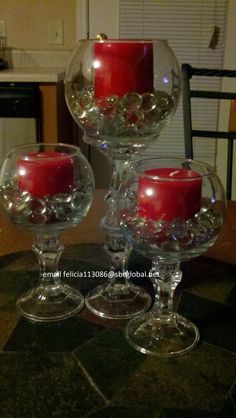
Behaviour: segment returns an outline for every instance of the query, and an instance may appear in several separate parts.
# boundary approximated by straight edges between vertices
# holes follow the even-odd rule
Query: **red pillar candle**
[[[94,43],[94,76],[95,98],[105,98],[114,95],[120,96],[121,97],[128,92],[136,92],[140,94],[153,91],[153,45],[151,41],[144,41],[140,42],[134,41],[102,41]]]
[[[174,219],[179,219],[186,220],[194,217],[195,214],[200,210],[201,204],[201,192],[202,180],[200,175],[195,171],[186,169],[170,168],[158,168],[145,171],[146,176],[140,176],[138,182],[138,212],[139,216],[151,219],[156,221],[159,220],[171,221]],[[150,177],[152,176],[156,176],[156,178]]]
[[[68,154],[54,151],[47,151],[43,152],[33,152],[20,157],[17,162],[17,179],[20,190],[28,192],[35,197],[42,198],[46,195],[54,195],[60,193],[68,193],[74,188],[74,163],[72,158]]]

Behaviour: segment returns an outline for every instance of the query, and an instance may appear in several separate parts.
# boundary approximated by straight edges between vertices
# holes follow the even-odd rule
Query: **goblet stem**
[[[109,160],[112,171],[111,180],[109,190],[106,196],[107,212],[105,216],[101,222],[101,226],[105,232],[108,237],[113,236],[113,240],[108,240],[108,245],[111,251],[117,251],[117,249],[123,248],[125,241],[121,233],[120,228],[120,222],[117,215],[117,197],[119,188],[125,174],[130,169],[131,163],[130,161],[122,160],[112,160],[110,157]]]
[[[173,300],[174,292],[178,284],[181,280],[182,274],[179,268],[180,262],[168,262],[155,260],[152,269],[152,280],[154,285],[155,297],[153,309],[149,313],[140,315],[132,319],[129,323],[126,330],[126,336],[129,343],[139,351],[148,354],[156,355],[162,357],[169,357],[183,354],[193,349],[199,340],[199,333],[196,326],[173,310]]]
[[[39,277],[39,282],[38,286],[20,298],[16,303],[17,307],[21,314],[32,321],[43,322],[47,322],[56,321],[68,318],[81,310],[84,303],[84,299],[80,292],[66,284],[62,283],[61,277],[61,273],[58,268],[59,259],[63,251],[64,247],[59,241],[57,235],[48,235],[38,234],[36,237],[32,248],[36,255],[39,263],[40,272]]]
[[[37,235],[34,243],[32,248],[36,255],[38,259],[40,270],[40,281],[42,285],[50,286],[54,287],[56,292],[57,286],[61,283],[60,274],[58,269],[58,265],[60,257],[65,247],[59,242],[57,235],[51,236]]]
[[[171,264],[155,261],[152,268],[153,272],[153,276],[152,280],[154,287],[155,293],[154,308],[159,310],[161,315],[171,315],[173,311],[173,297],[175,289],[181,280],[182,275],[179,268],[181,263],[169,263]]]
[[[105,231],[106,237],[104,248],[109,260],[109,265],[108,280],[105,284],[94,289],[87,295],[85,301],[88,308],[94,313],[99,316],[114,319],[118,319],[129,318],[142,312],[147,310],[151,304],[151,297],[142,288],[131,283],[127,270],[128,260],[131,251],[131,247],[121,232],[120,226],[120,222],[117,215],[117,209],[118,191],[124,176],[131,166],[131,161],[113,159],[109,158],[112,169],[112,174],[110,186],[106,199],[108,210],[101,222],[101,228]]]
[[[154,259],[152,263],[152,266],[150,271],[149,272],[149,277],[152,282],[154,289],[154,308],[157,309],[161,309],[163,302],[164,301],[160,300],[163,293],[164,292],[161,292],[163,280],[163,276],[160,262],[158,260]],[[180,269],[180,263],[176,263],[173,267],[171,281],[171,299],[169,296],[169,306],[171,303],[171,309],[173,309],[173,300],[172,302],[174,292],[177,286],[180,282],[182,279],[182,273]],[[165,265],[165,269],[166,271],[166,267]]]

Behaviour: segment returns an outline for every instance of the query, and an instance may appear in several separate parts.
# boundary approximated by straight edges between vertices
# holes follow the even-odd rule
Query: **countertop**
[[[55,67],[20,67],[18,68],[11,68],[0,71],[0,82],[26,82],[55,83],[64,79],[65,68]]]

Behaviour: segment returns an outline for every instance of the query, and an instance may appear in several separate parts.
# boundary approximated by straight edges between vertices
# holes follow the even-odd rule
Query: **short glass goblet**
[[[16,226],[35,235],[34,243],[32,248],[38,259],[40,270],[39,282],[37,286],[19,298],[16,303],[18,311],[25,317],[32,321],[44,322],[61,320],[73,315],[81,310],[84,303],[84,299],[81,293],[67,284],[63,283],[58,266],[59,259],[64,248],[58,239],[58,235],[63,231],[80,223],[83,217],[85,217],[92,203],[94,191],[94,179],[90,165],[77,146],[63,144],[47,144],[40,143],[18,146],[12,149],[5,157],[0,168],[0,202],[6,214]]]
[[[149,308],[150,304],[150,297],[141,287],[133,284],[126,273],[127,260],[130,250],[121,232],[117,212],[117,195],[120,184],[125,174],[129,170],[133,159],[148,147],[152,142],[158,138],[162,130],[171,120],[176,110],[180,95],[180,72],[178,63],[174,53],[166,40],[118,39],[87,39],[79,42],[72,55],[67,67],[65,78],[65,91],[68,107],[76,122],[84,131],[84,141],[95,147],[105,155],[110,164],[112,173],[109,190],[106,199],[108,211],[100,224],[106,235],[104,248],[109,258],[109,265],[110,274],[106,283],[95,288],[87,295],[85,301],[88,308],[96,315],[109,318],[129,318]],[[116,274],[123,271],[123,278]]]
[[[192,160],[169,158],[153,158],[141,160],[135,163],[130,174],[123,183],[120,189],[118,211],[122,229],[126,238],[136,250],[153,260],[151,274],[155,292],[155,298],[153,308],[147,313],[136,316],[128,324],[126,331],[126,336],[129,343],[140,352],[165,357],[180,355],[192,349],[199,342],[199,331],[194,324],[173,310],[173,294],[182,277],[180,262],[196,257],[206,252],[209,247],[213,245],[221,230],[226,208],[225,194],[222,185],[213,168],[209,165]]]

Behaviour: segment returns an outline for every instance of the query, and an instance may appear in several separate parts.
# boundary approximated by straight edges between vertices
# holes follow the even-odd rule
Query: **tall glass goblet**
[[[173,52],[165,40],[125,40],[121,39],[113,40],[96,39],[80,41],[72,56],[67,68],[65,79],[65,88],[67,104],[76,122],[84,131],[84,141],[100,150],[107,158],[111,166],[112,176],[108,193],[106,198],[108,209],[106,216],[102,219],[101,226],[106,234],[106,241],[104,247],[110,259],[111,278],[105,285],[99,286],[87,295],[86,300],[87,307],[97,315],[110,318],[125,318],[130,317],[146,309],[150,304],[150,299],[145,291],[129,282],[126,273],[123,281],[117,280],[113,272],[125,270],[126,261],[129,254],[129,248],[120,230],[119,220],[117,218],[117,193],[124,174],[129,171],[132,160],[146,148],[158,137],[164,126],[168,124],[176,110],[180,93],[180,73],[178,64]]]
[[[191,160],[171,158],[142,159],[134,165],[131,173],[122,184],[119,196],[119,215],[123,232],[127,240],[139,251],[153,260],[153,264],[151,272],[156,294],[153,308],[148,313],[139,315],[132,319],[129,323],[126,330],[126,336],[130,344],[139,351],[148,354],[166,357],[183,354],[193,348],[199,340],[199,333],[197,327],[188,320],[173,310],[173,296],[175,288],[181,280],[180,262],[196,257],[206,252],[209,247],[213,245],[221,230],[226,207],[225,195],[222,185],[213,168],[206,164]]]
[[[78,147],[64,144],[46,144],[42,143],[18,146],[12,149],[6,156],[2,163],[0,170],[0,201],[7,215],[16,226],[35,234],[33,249],[39,261],[40,271],[39,284],[34,288],[19,298],[16,304],[20,313],[30,320],[42,322],[62,320],[80,311],[84,303],[84,298],[79,291],[62,282],[58,266],[59,259],[64,248],[58,239],[58,235],[63,231],[78,224],[87,213],[92,203],[94,190],[94,180],[92,171],[90,166]]]

